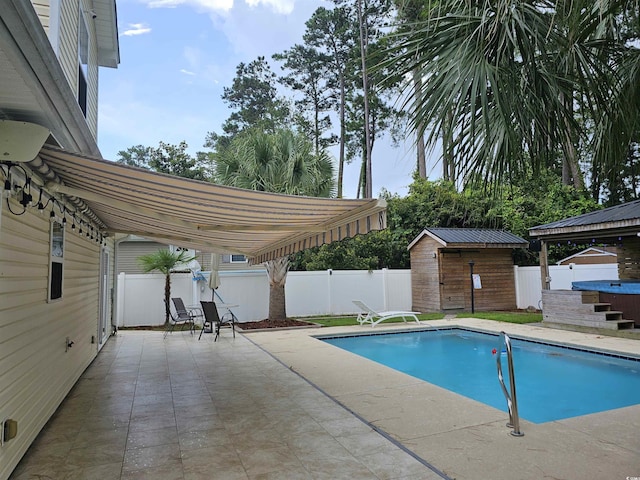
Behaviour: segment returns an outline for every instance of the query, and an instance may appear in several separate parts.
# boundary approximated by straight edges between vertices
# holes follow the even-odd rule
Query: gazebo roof
[[[605,236],[610,237],[630,235],[636,235],[640,230],[640,199],[631,202],[576,216],[531,228],[529,232],[532,237],[537,237],[543,240],[566,239],[587,239],[596,236],[601,237]]]

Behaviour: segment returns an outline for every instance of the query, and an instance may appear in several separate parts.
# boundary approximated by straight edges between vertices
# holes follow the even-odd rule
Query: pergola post
[[[541,249],[540,250],[540,260],[541,280],[542,290],[550,290],[550,280],[548,260],[547,242],[544,240],[540,240]]]

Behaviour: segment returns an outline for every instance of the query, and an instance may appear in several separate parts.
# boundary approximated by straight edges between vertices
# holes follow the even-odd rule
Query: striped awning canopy
[[[276,194],[246,190],[172,176],[45,146],[40,152],[38,170],[48,181],[45,188],[51,193],[81,199],[95,215],[106,233],[133,234],[164,243],[208,252],[244,254],[254,263],[260,263],[316,246],[386,227],[386,202],[378,199],[329,199]]]

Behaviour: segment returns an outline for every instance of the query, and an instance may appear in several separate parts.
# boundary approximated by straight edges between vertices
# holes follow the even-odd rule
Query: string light
[[[105,236],[99,231],[99,227],[90,220],[86,220],[77,215],[79,211],[72,211],[61,201],[38,184],[34,184],[33,178],[23,166],[17,163],[0,161],[0,174],[4,177],[0,194],[0,198],[7,199],[7,207],[9,212],[17,216],[25,214],[30,207],[43,216],[49,205],[52,204],[49,213],[49,217],[52,221],[57,219],[65,228],[68,222],[67,213],[71,218],[71,231],[76,232],[97,243],[106,245]],[[22,210],[14,211],[15,203],[8,201],[15,194],[17,198],[17,203],[22,206]],[[37,189],[37,201],[34,201],[33,187]],[[59,217],[55,212],[56,203],[60,211]]]

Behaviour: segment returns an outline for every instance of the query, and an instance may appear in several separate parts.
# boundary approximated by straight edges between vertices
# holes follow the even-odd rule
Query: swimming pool
[[[513,357],[520,417],[534,423],[541,423],[624,407],[640,403],[640,359],[613,354],[592,352],[570,347],[553,345],[512,337]],[[448,328],[405,332],[322,338],[326,342],[390,367],[506,412],[506,402],[497,378],[496,359],[491,350],[498,349],[498,335],[458,328]],[[506,356],[503,360],[503,370],[506,374]]]

